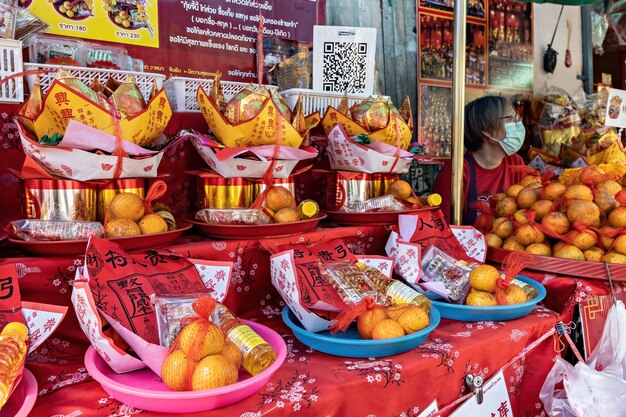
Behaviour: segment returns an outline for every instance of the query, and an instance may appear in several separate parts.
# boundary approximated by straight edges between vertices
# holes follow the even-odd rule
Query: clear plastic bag
[[[76,240],[85,240],[91,237],[104,237],[104,229],[102,223],[96,222],[50,220],[24,219],[12,221],[7,225],[6,230],[11,236],[28,241],[53,241]]]
[[[202,209],[196,213],[195,218],[207,223],[228,224],[244,224],[255,225],[272,223],[271,217],[262,209]]]
[[[626,380],[626,309],[624,304],[621,300],[617,300],[615,304],[609,310],[601,338],[587,361],[590,366],[599,371],[610,374]],[[623,412],[626,416],[626,407]]]
[[[558,356],[554,366],[546,378],[539,396],[544,405],[544,409],[550,417],[623,417],[626,409],[626,381],[604,372],[600,372],[583,363],[573,366]]]

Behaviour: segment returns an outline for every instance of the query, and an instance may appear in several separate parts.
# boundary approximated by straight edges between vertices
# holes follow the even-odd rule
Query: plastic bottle
[[[23,324],[19,322],[12,322],[7,324],[0,335],[0,408],[4,405],[8,399],[11,392],[19,371],[27,352],[28,328]]]
[[[390,300],[392,304],[413,304],[423,308],[426,312],[430,312],[431,303],[426,297],[409,286],[400,281],[389,278],[378,269],[368,266],[362,262],[358,262],[357,266],[364,271],[378,291],[385,295]]]
[[[220,326],[226,335],[228,339],[240,349],[243,358],[242,365],[252,376],[256,375],[270,366],[276,359],[276,353],[270,345],[249,326],[241,322],[222,304],[217,303],[211,319],[215,324]]]

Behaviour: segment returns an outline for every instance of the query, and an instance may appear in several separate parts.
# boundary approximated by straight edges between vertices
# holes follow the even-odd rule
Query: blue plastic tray
[[[483,307],[462,305],[445,302],[431,299],[431,304],[438,309],[442,317],[455,320],[464,321],[503,321],[515,319],[522,317],[530,313],[535,307],[540,302],[546,297],[546,291],[542,284],[528,277],[518,275],[517,279],[531,285],[536,288],[538,292],[538,296],[531,300],[524,303],[512,305]]]
[[[430,322],[429,326],[419,331],[403,337],[381,340],[363,340],[358,332],[355,324],[351,325],[347,331],[343,333],[332,334],[327,331],[316,333],[310,332],[303,327],[297,318],[289,308],[285,307],[282,312],[283,321],[293,332],[296,338],[304,344],[318,351],[337,356],[357,358],[381,357],[394,355],[405,352],[418,347],[439,324],[441,316],[434,306],[429,313]]]

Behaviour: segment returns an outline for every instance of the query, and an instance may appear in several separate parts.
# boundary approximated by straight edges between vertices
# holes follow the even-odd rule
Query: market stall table
[[[468,323],[444,320],[420,348],[398,356],[363,360],[351,360],[315,352],[299,343],[281,320],[280,312],[284,304],[270,283],[269,270],[269,254],[263,246],[301,242],[310,243],[333,238],[342,238],[355,253],[382,253],[388,230],[382,226],[321,229],[303,235],[264,241],[209,241],[196,236],[187,236],[185,241],[164,249],[195,258],[231,261],[235,263],[230,290],[225,303],[241,316],[255,319],[278,331],[288,345],[287,361],[259,393],[240,403],[202,415],[285,415],[288,411],[297,415],[375,415],[414,416],[436,398],[441,406],[452,402],[464,392],[463,379],[466,373],[480,374],[488,378],[531,343],[552,330],[559,316],[541,306],[525,318],[504,323],[492,322]],[[27,366],[37,377],[40,396],[31,415],[39,416],[68,415],[123,416],[140,412],[111,399],[86,372],[83,361],[88,342],[79,327],[70,300],[71,284],[76,268],[84,263],[81,255],[71,257],[23,257],[1,259],[0,263],[16,262],[21,272],[20,287],[23,300],[69,305],[70,310],[57,332],[28,358]],[[515,360],[504,372],[516,415],[538,416],[542,413],[537,393],[555,357],[551,336],[525,357]],[[380,401],[391,397],[394,401]]]

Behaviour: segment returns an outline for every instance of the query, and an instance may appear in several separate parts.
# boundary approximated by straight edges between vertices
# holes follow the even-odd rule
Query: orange
[[[492,247],[498,248],[502,247],[503,242],[502,238],[494,233],[489,233],[485,235],[485,239],[487,246]]]
[[[505,240],[502,246],[503,249],[510,250],[516,250],[523,251],[525,250],[525,246],[518,242],[514,236],[511,236]]]
[[[622,190],[622,186],[617,182],[613,180],[605,180],[597,184],[596,189],[597,191],[602,192],[606,192],[612,195],[613,196]]]
[[[535,225],[531,224],[524,224],[517,229],[514,235],[516,239],[521,245],[526,246],[535,243],[540,243],[545,240],[545,236]]]
[[[226,340],[225,344],[220,354],[224,356],[228,359],[234,364],[236,369],[239,369],[242,363],[242,352],[235,344],[228,340]]]
[[[600,262],[601,261],[604,254],[603,250],[597,247],[593,247],[583,252],[586,261]]]
[[[617,237],[616,237],[613,244],[613,249],[614,251],[623,255],[626,255],[626,235],[621,235]]]
[[[496,203],[495,211],[499,217],[503,217],[513,215],[518,208],[516,200],[510,197],[505,197]]]
[[[412,196],[412,189],[411,185],[407,182],[403,180],[394,180],[389,186],[386,191],[386,194],[395,196],[397,199],[405,200]]]
[[[593,247],[597,244],[597,239],[596,235],[593,231],[589,230],[585,230],[580,232],[576,230],[572,230],[570,235],[571,240],[571,244],[583,251],[587,250]]]
[[[429,325],[429,318],[428,314],[422,308],[418,307],[413,307],[408,309],[404,312],[398,317],[397,322],[401,325],[407,335],[418,331],[423,329]]]
[[[272,186],[268,191],[266,195],[266,204],[272,211],[277,212],[284,208],[292,208],[296,207],[295,199],[291,192],[287,189],[283,187],[279,186]]]
[[[598,206],[590,200],[575,200],[570,202],[567,209],[567,217],[572,222],[577,221],[586,226],[600,227],[600,210]]]
[[[162,217],[157,214],[149,214],[142,217],[138,223],[140,229],[142,234],[146,234],[161,233],[165,232],[169,229],[167,223]]]
[[[614,228],[621,228],[626,227],[626,207],[618,207],[612,211],[608,216],[608,221],[610,225]]]
[[[229,359],[222,355],[217,354],[208,356],[201,360],[196,366],[193,373],[191,381],[191,386],[192,390],[207,390],[229,385],[236,383],[238,378],[238,372],[236,367]]]
[[[605,236],[614,230],[612,227],[608,226],[605,225],[600,228],[600,233],[598,234],[598,238],[603,248],[611,248],[613,244],[614,240],[614,238]]]
[[[509,197],[516,199],[520,191],[525,187],[520,184],[514,184],[507,188],[506,192],[506,196]]]
[[[143,200],[138,195],[131,193],[117,193],[111,201],[108,208],[108,216],[109,220],[114,219],[129,219],[135,222],[141,219],[145,212]]]
[[[552,251],[549,245],[544,243],[534,243],[525,248],[526,252],[536,255],[546,256],[550,256],[552,255]]]
[[[540,199],[540,192],[538,189],[528,186],[519,191],[517,196],[516,201],[519,208],[529,208],[536,202]]]
[[[594,202],[603,212],[608,213],[620,206],[613,195],[606,191],[598,191],[594,197]]]
[[[224,335],[221,329],[211,322],[207,320],[198,319],[193,321],[182,329],[177,338],[180,347],[191,359],[199,360],[209,355],[217,354],[222,351],[225,343]]]
[[[559,182],[552,182],[543,186],[542,193],[542,198],[553,201],[563,196],[567,188],[567,186]]]
[[[571,245],[565,244],[557,248],[555,247],[553,251],[553,256],[559,258],[574,260],[586,260],[583,253],[578,247]]]
[[[499,271],[494,267],[490,265],[480,265],[475,268],[469,273],[469,283],[472,288],[476,290],[483,291],[491,293],[497,288],[497,281],[500,277]]]
[[[621,254],[616,252],[608,252],[602,257],[602,261],[610,263],[626,264],[626,255]]]
[[[526,216],[526,209],[520,209],[515,212],[513,216],[516,221],[520,224],[528,224],[529,220]]]
[[[376,324],[372,330],[372,339],[377,340],[393,338],[404,336],[405,332],[403,328],[397,321],[390,319],[385,319]]]
[[[528,301],[528,296],[524,290],[520,287],[516,285],[510,285],[503,289],[505,300],[506,298],[506,305],[518,304],[523,303]]]
[[[541,222],[546,228],[555,233],[562,235],[568,232],[570,228],[571,223],[567,216],[563,213],[559,212],[552,212],[547,214],[543,217]]]
[[[108,221],[105,229],[106,237],[112,238],[119,237],[123,237],[140,235],[141,231],[138,225],[134,221],[129,219],[120,218]]]
[[[180,349],[176,349],[167,355],[161,367],[161,377],[164,383],[170,390],[177,391],[185,391],[191,389],[191,376],[197,363],[196,361],[190,358]]]
[[[468,295],[466,299],[466,305],[475,306],[493,306],[497,305],[496,297],[492,294],[487,292],[472,290]]]
[[[570,185],[566,190],[564,194],[564,198],[565,197],[572,200],[584,200],[589,202],[593,201],[593,193],[591,189],[585,185],[579,184],[575,185]]]
[[[283,208],[276,212],[274,216],[274,220],[278,223],[289,223],[296,222],[301,220],[298,210],[293,208]]]
[[[493,233],[494,233],[503,239],[505,239],[512,235],[515,230],[512,222],[506,217],[499,217],[494,220],[493,225]]]
[[[527,175],[520,181],[520,185],[524,187],[526,187],[532,184],[533,183],[541,183],[541,177],[534,175]]]
[[[411,307],[411,304],[393,304],[395,305],[388,306],[385,310],[389,318],[393,320],[397,320],[400,315]]]
[[[363,339],[372,339],[372,332],[375,325],[384,320],[388,318],[388,316],[384,308],[379,308],[375,307],[366,311],[358,317],[357,322],[357,329],[359,333]]]
[[[536,218],[535,216],[536,221],[541,221],[544,216],[548,213],[551,207],[552,203],[550,200],[543,199],[537,201],[531,205],[531,209],[535,210]]]

